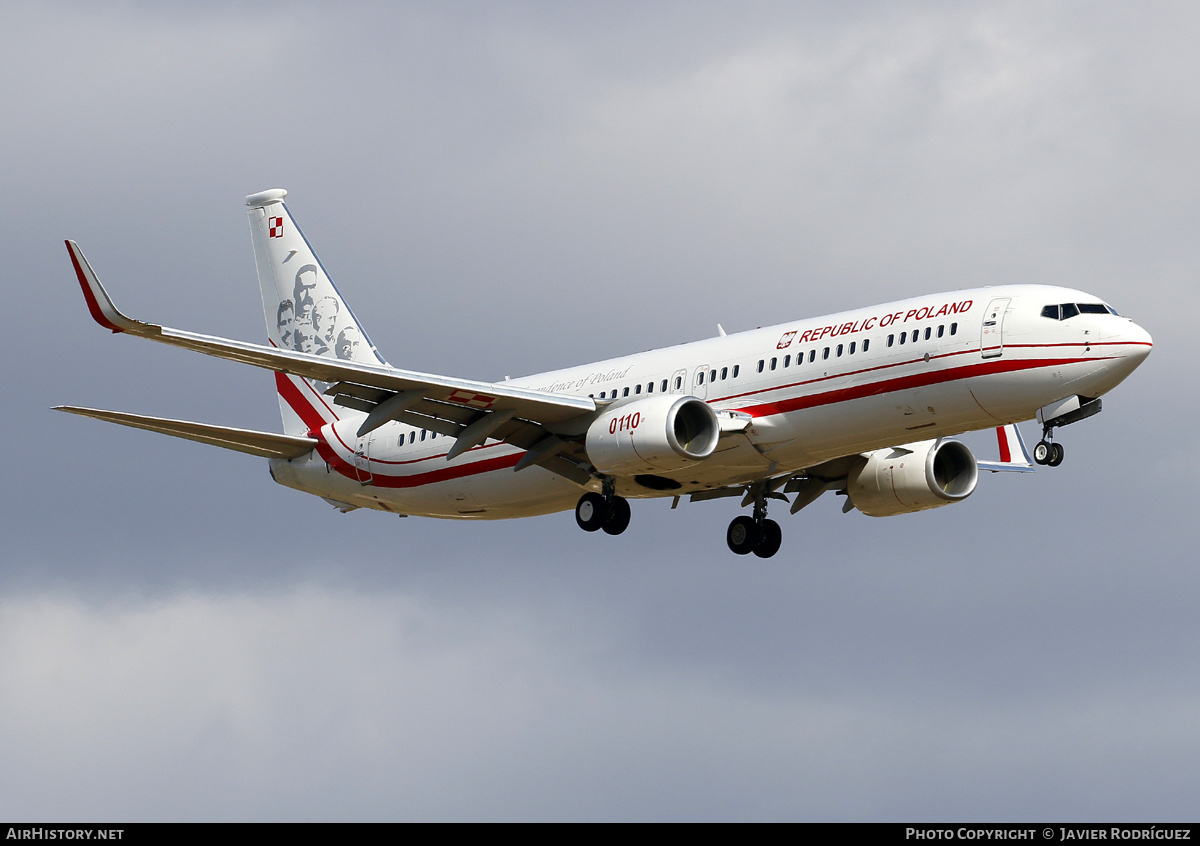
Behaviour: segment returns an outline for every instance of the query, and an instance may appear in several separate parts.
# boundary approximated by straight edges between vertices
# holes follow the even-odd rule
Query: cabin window
[[[709,381],[714,383],[717,379],[717,370],[714,369],[710,371]]]
[[[912,336],[912,340],[915,344],[919,340],[920,330],[913,330]]]
[[[902,332],[899,336],[899,341],[900,345],[904,345],[907,340],[907,332]]]
[[[763,360],[759,360],[757,366],[757,372],[761,373],[764,371],[765,361]]]
[[[642,388],[641,384],[639,383],[635,388],[635,394],[639,395],[641,394]]]
[[[784,357],[783,367],[786,368],[790,366],[791,360],[791,355],[789,354]]]
[[[837,357],[841,357],[843,353],[844,345],[842,344],[838,344],[836,349],[836,353]]]
[[[770,361],[770,368],[773,372],[777,367],[777,358],[773,357]]]
[[[824,347],[822,356],[823,360],[827,360],[830,355],[830,347]]]
[[[623,394],[621,394],[625,397],[629,396],[630,389],[626,386],[623,390]]]
[[[928,327],[924,331],[924,339],[928,341],[931,337],[932,329]]]
[[[864,353],[868,351],[869,345],[869,339],[864,339],[862,343],[862,350]]]
[[[649,382],[646,387],[647,389],[647,393],[653,393],[654,389],[654,384],[653,382]]]
[[[815,361],[816,355],[816,350],[810,350],[809,357],[809,362],[811,363]]]
[[[704,371],[698,371],[696,374],[696,384],[700,385],[704,384],[705,380],[705,375]]]
[[[724,366],[721,370],[721,375],[720,377],[722,381],[726,380],[728,375],[728,368]]]
[[[661,383],[661,388],[659,389],[663,392],[666,392],[668,387],[668,382],[665,378]]]
[[[893,334],[889,334],[887,342],[887,346],[889,347],[893,346],[894,340],[894,336]]]
[[[848,354],[853,355],[855,352],[856,346],[856,342],[850,342],[848,352]]]
[[[739,374],[740,370],[740,365],[734,365],[732,373],[733,378],[737,378]]]
[[[939,325],[937,331],[937,337],[941,339],[944,335],[944,329],[945,329],[944,325]]]
[[[682,383],[682,377],[676,376],[674,386],[676,390],[681,389]]]
[[[416,432],[415,430],[409,433],[409,444],[414,444],[416,437]]]
[[[950,333],[952,336],[956,334],[957,330],[957,324],[956,322],[951,324],[950,329]]]
[[[426,430],[422,429],[420,432],[420,439],[422,442],[425,441],[426,437]]]

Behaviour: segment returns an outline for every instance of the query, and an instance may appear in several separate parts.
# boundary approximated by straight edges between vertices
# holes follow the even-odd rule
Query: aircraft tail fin
[[[386,365],[329,276],[283,202],[287,192],[283,189],[272,189],[247,196],[246,201],[268,336],[274,347],[372,365]],[[302,433],[336,419],[338,415],[322,395],[325,385],[301,377],[277,373],[276,379],[285,431],[291,434]]]

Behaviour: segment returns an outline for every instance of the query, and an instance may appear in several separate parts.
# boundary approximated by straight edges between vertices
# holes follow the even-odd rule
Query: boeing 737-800
[[[1015,422],[1037,418],[1044,434],[1034,450],[1034,462],[1057,467],[1064,455],[1053,429],[1098,413],[1103,396],[1131,374],[1152,350],[1150,334],[1092,294],[1059,286],[1009,285],[936,294],[733,334],[493,384],[397,369],[384,361],[288,212],[283,189],[271,189],[246,198],[269,344],[259,345],[190,333],[130,319],[118,310],[74,241],[66,244],[93,319],[106,328],[274,371],[284,433],[280,434],[77,407],[62,410],[266,457],[275,482],[319,496],[344,512],[363,507],[400,514],[448,518],[514,518],[573,509],[581,529],[619,535],[630,522],[630,498],[687,497],[692,501],[737,495],[752,512],[733,519],[725,539],[735,553],[771,557],[780,547],[782,531],[766,514],[771,501],[783,501],[793,514],[828,490],[846,495],[845,509],[882,517],[943,506],[969,497],[980,470],[1032,470]],[[947,436],[992,427],[998,431],[1000,461],[979,462],[964,444]]]

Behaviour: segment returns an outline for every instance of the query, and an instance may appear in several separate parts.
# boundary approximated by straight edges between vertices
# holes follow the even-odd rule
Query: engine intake
[[[615,475],[651,474],[681,469],[704,459],[715,451],[720,431],[719,423],[715,413],[703,400],[692,396],[660,395],[609,408],[590,425],[586,435],[585,448],[589,459],[599,472]]]
[[[865,462],[851,472],[848,479],[847,492],[855,507],[869,516],[880,517],[914,512],[939,507],[965,499],[974,491],[978,480],[978,465],[970,449],[959,441],[925,441],[867,453]]]

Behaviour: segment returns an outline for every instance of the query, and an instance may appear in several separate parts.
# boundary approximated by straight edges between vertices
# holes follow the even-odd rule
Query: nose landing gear
[[[1052,427],[1048,426],[1044,429],[1043,438],[1034,446],[1033,457],[1036,464],[1058,467],[1064,459],[1064,449],[1062,445],[1052,441],[1053,434]]]
[[[1077,395],[1068,397],[1038,410],[1037,418],[1043,425],[1043,437],[1035,447],[1033,457],[1037,464],[1055,467],[1062,463],[1064,455],[1063,447],[1053,441],[1053,431],[1055,427],[1068,425],[1095,415],[1102,410],[1102,401],[1098,398],[1089,398]]]

